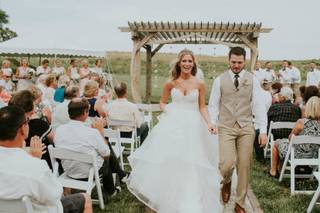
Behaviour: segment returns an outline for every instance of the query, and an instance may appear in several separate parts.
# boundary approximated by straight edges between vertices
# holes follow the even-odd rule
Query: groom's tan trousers
[[[242,128],[240,127],[238,123],[235,123],[234,127],[230,128],[222,125],[218,127],[219,145],[220,158],[219,161],[219,169],[221,174],[223,178],[222,183],[230,183],[233,172],[233,169],[236,167],[238,177],[237,180],[238,180],[236,192],[236,203],[244,208],[245,204],[245,199],[247,192],[248,185],[250,178],[250,170],[252,158],[253,149],[253,145],[255,137],[255,133],[254,126],[250,124]]]

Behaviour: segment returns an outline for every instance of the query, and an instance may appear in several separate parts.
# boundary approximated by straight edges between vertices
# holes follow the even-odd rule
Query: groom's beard
[[[241,69],[235,68],[231,68],[231,71],[235,74],[239,74],[243,69],[242,67]]]

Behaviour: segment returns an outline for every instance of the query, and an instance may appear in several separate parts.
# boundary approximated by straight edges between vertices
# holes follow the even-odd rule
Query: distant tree
[[[16,32],[15,32],[11,30],[7,27],[4,27],[4,24],[8,24],[9,22],[9,17],[6,13],[6,12],[0,9],[0,43],[11,39],[17,36]]]

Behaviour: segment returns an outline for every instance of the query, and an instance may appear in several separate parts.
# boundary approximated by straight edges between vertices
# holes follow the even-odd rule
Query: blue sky
[[[320,2],[316,0],[303,1],[299,0],[241,0],[195,0],[191,1],[187,0],[160,0],[156,1],[150,0],[5,0],[0,2],[0,7],[7,12],[10,17],[9,27],[18,33],[19,38],[0,45],[5,46],[31,48],[68,48],[73,49],[119,51],[131,51],[132,45],[129,33],[123,33],[119,31],[118,26],[126,26],[128,21],[178,21],[257,22],[262,22],[264,27],[274,28],[271,33],[261,35],[259,41],[260,59],[308,59],[319,58],[320,48],[320,30],[318,22],[320,18],[319,8]],[[204,45],[167,45],[160,51],[167,52],[175,52],[187,47],[193,50],[196,54],[225,55],[228,49],[224,46]]]

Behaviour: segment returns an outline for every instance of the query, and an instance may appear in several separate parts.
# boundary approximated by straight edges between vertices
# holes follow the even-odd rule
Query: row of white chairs
[[[319,184],[320,182],[320,148],[318,154],[318,158],[312,158],[314,159],[306,158],[296,158],[295,153],[295,146],[303,144],[315,144],[320,145],[320,138],[315,136],[308,136],[304,135],[298,136],[293,135],[290,140],[289,146],[285,158],[280,174],[279,181],[280,182],[285,178],[290,178],[290,191],[291,195],[300,194],[310,194],[314,193],[313,197],[308,207],[307,212],[310,213],[314,207],[320,195],[320,183],[316,190],[296,190],[295,178],[316,178]],[[268,142],[264,150],[264,154],[265,158],[270,157],[270,163],[272,166],[272,151],[275,141],[271,130],[280,129],[293,129],[295,125],[295,122],[276,122],[270,121],[270,127],[268,133]],[[296,174],[294,169],[298,166],[310,166],[317,170],[310,174]]]

